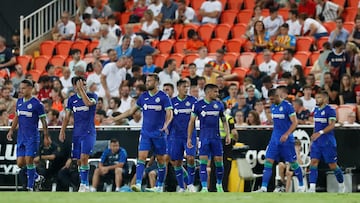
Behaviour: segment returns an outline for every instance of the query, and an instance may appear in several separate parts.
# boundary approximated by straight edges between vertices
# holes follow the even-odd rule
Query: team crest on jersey
[[[28,109],[32,109],[32,104],[28,104],[27,107]]]
[[[160,102],[160,98],[158,96],[155,100],[156,103],[159,103]]]
[[[220,107],[216,104],[215,104],[212,106],[216,109],[218,109]]]
[[[176,116],[179,112],[177,109],[174,109],[174,113]]]
[[[322,111],[321,114],[323,117],[325,115],[325,111]]]
[[[186,106],[190,106],[191,105],[189,101],[188,100],[185,104]]]
[[[279,109],[279,111],[283,111],[283,107],[281,106]]]
[[[206,112],[204,111],[203,110],[200,114],[204,117],[206,116]]]

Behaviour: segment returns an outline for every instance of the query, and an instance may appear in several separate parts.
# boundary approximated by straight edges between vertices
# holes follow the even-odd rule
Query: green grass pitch
[[[31,193],[25,192],[0,192],[0,202],[5,203],[58,203],[92,203],[99,202],[103,203],[120,202],[125,202],[162,203],[187,203],[194,202],[198,203],[203,202],[230,203],[256,203],[260,202],[269,203],[318,203],[322,202],[331,203],[338,203],[342,202],[347,203],[360,203],[360,193],[349,193],[345,194],[327,193],[247,193],[78,193],[58,192],[54,193],[48,192],[35,192]]]

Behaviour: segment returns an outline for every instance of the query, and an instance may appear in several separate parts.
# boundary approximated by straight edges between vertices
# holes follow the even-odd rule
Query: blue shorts
[[[220,138],[214,138],[210,139],[204,138],[200,138],[199,149],[199,156],[210,156],[210,155],[214,157],[215,156],[223,156],[223,149],[222,142]]]
[[[293,142],[279,143],[270,142],[268,146],[266,151],[265,158],[268,158],[276,161],[280,161],[280,159],[283,161],[289,162],[291,163],[296,161],[297,159],[294,144]]]
[[[337,151],[336,146],[319,146],[315,143],[313,143],[311,144],[310,155],[311,159],[316,159],[321,160],[322,157],[326,164],[328,164],[337,162]]]
[[[170,135],[167,135],[166,138],[167,146],[166,150],[166,154],[170,155],[172,150],[172,139]]]
[[[184,156],[184,151],[186,151],[186,155],[191,156],[195,156],[196,154],[196,145],[194,144],[195,145],[191,148],[188,148],[187,145],[187,138],[178,138],[174,137],[171,139],[171,143],[175,143],[171,145],[171,149],[170,154],[172,160],[183,160]],[[193,138],[192,143],[196,143],[196,138],[194,135]]]
[[[166,136],[154,137],[152,137],[144,136],[140,134],[139,141],[139,145],[138,150],[141,151],[148,151],[153,150],[154,154],[159,155],[165,155],[167,152],[167,145]]]
[[[40,142],[31,140],[27,141],[24,141],[20,143],[17,144],[17,157],[22,157],[27,156],[32,157],[36,157],[38,154]]]
[[[72,139],[72,158],[80,159],[80,156],[81,154],[85,154],[89,155],[93,152],[93,148],[96,141],[96,136],[94,135],[88,135],[84,136],[73,136]]]

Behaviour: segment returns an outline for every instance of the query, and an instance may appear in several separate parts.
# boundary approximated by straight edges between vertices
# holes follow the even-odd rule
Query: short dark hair
[[[338,48],[344,45],[344,42],[339,40],[335,41],[333,43],[333,48]]]
[[[217,49],[216,52],[217,53],[224,55],[225,54],[225,50],[223,49]]]
[[[106,53],[109,54],[111,54],[109,53],[116,50],[111,48],[107,50]]]
[[[25,79],[20,82],[24,84],[25,84],[30,87],[34,87],[34,85],[32,81],[27,79]]]
[[[133,65],[132,67],[132,71],[131,69],[132,73],[137,72],[141,70],[141,67],[137,65]]]
[[[176,59],[171,58],[167,60],[165,64],[166,69],[171,63],[172,63],[177,60],[174,60]]]
[[[76,83],[80,80],[81,80],[85,82],[86,82],[86,79],[83,77],[80,76],[76,76],[71,79],[72,85],[76,85]]]
[[[187,83],[187,81],[183,79],[179,79],[181,80],[177,81],[177,87],[181,87],[180,86]]]
[[[360,72],[355,72],[354,75],[355,78],[360,78]]]
[[[91,14],[85,13],[82,15],[83,20],[87,19],[91,19]]]
[[[197,80],[197,81],[201,80],[205,80],[206,82],[206,78],[203,76],[199,76]]]
[[[301,106],[303,106],[303,101],[301,99],[297,98],[293,101],[293,102]]]
[[[150,73],[146,76],[148,77],[152,77],[153,78],[158,82],[159,82],[159,78],[158,74],[154,73]]]
[[[191,38],[195,35],[197,35],[197,33],[194,29],[190,29],[189,31],[188,29],[187,36],[189,38]]]
[[[119,143],[119,140],[115,139],[117,138],[112,138],[110,141],[110,143]]]
[[[57,118],[59,118],[59,111],[58,111],[55,109],[50,109],[51,114]]]
[[[293,16],[294,14],[297,18],[299,14],[298,15],[298,10],[294,9],[292,9],[289,11]]]
[[[285,23],[280,26],[287,29],[289,29],[289,27],[288,23]]]
[[[100,109],[99,108],[96,112],[96,114],[101,115],[105,117],[107,117],[106,112],[104,110]]]
[[[205,63],[205,68],[213,68],[213,66],[211,64],[207,63],[206,65]]]
[[[108,20],[111,19],[116,20],[116,19],[115,15],[112,14],[108,16]]]
[[[289,72],[284,72],[282,76],[282,78],[287,79],[291,79],[292,77],[291,73]]]
[[[272,83],[272,81],[271,76],[267,76],[269,75],[266,76],[262,78],[262,83]]]
[[[170,87],[173,91],[174,89],[174,85],[171,83],[166,83],[162,86],[164,87],[167,86]]]
[[[328,93],[324,90],[325,91],[320,91],[316,94],[319,94],[326,97],[326,98],[330,98],[329,97]]]
[[[288,90],[286,86],[282,85],[280,87],[279,85],[276,89],[284,93],[288,94]]]
[[[207,90],[217,89],[219,87],[217,85],[213,84],[206,84],[204,89],[205,93]]]
[[[189,66],[195,66],[196,68],[196,64],[195,63],[191,63],[187,66],[191,67]]]
[[[82,52],[78,49],[71,49],[71,55],[73,55],[77,53],[81,53]]]
[[[293,56],[295,52],[294,51],[294,50],[290,48],[286,48],[288,49],[285,49],[289,54]]]
[[[118,97],[113,97],[110,99],[114,101],[114,102],[117,106],[118,108],[121,104],[121,99]]]
[[[275,96],[276,92],[276,89],[270,89],[268,92],[268,97]]]

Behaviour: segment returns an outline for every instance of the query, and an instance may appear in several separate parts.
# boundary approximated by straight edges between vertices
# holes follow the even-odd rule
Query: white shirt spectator
[[[204,2],[203,2],[200,8],[206,12],[212,12],[217,11],[221,12],[222,10],[222,6],[221,2],[217,1],[206,1]],[[209,23],[218,24],[218,18],[220,15],[219,16],[215,18],[205,17],[202,18],[202,23]]]
[[[212,60],[214,60],[208,57],[206,57],[203,59],[198,58],[194,60],[195,65],[196,63],[197,70],[196,68],[196,73],[198,76],[202,76],[203,74],[204,69],[205,65],[206,64]]]
[[[289,35],[298,36],[301,34],[301,25],[298,20],[294,21],[290,20],[288,20],[285,22],[289,25],[289,29],[288,33]]]
[[[303,104],[303,106],[311,112],[315,109],[316,105],[316,101],[315,99],[311,97],[310,100],[307,100],[303,97],[305,96],[299,98],[302,100]]]
[[[284,22],[282,17],[278,15],[275,19],[273,19],[272,21],[271,16],[266,17],[263,21],[264,25],[265,25],[265,29],[269,32],[270,37],[274,36],[276,34],[280,27]]]
[[[90,84],[92,82],[96,84],[97,86],[97,91],[94,92],[99,96],[97,97],[105,97],[105,92],[102,86],[101,81],[101,74],[99,74],[99,75],[94,72],[95,73],[90,74],[87,78],[87,84]]]
[[[262,124],[266,123],[268,119],[267,118],[265,110],[263,110],[259,115],[260,121]]]
[[[325,22],[331,21],[335,21],[337,17],[338,17],[337,12],[340,6],[334,3],[329,1],[325,1],[325,5],[324,10],[322,13],[323,8],[324,7],[319,4],[316,5],[316,16],[320,15],[321,11]]]
[[[92,24],[90,25],[85,24],[87,23],[82,23],[80,31],[81,33],[85,33],[86,35],[90,35],[98,33],[100,29],[101,24],[100,23],[100,22],[95,19],[90,19],[92,20]]]
[[[263,97],[263,98],[267,100],[268,98],[268,92],[269,90],[264,86],[262,86],[261,89],[261,93]],[[278,85],[277,84],[273,84],[272,88],[276,88]]]
[[[180,77],[178,73],[174,71],[170,72],[172,73],[170,74],[169,75],[165,69],[158,74],[160,82],[160,88],[162,91],[164,83],[170,83],[174,85],[174,95],[177,95],[177,88],[176,82],[180,80]]]
[[[130,36],[131,40],[130,43],[130,47],[133,47],[134,42],[134,38],[137,36],[135,33]],[[123,39],[124,35],[122,35],[119,41],[118,45],[120,45],[121,47]]]
[[[293,57],[291,61],[283,60],[280,64],[280,66],[284,72],[292,72],[293,68],[295,65],[299,65],[302,66],[301,62],[294,57]]]
[[[270,60],[267,64],[265,61],[263,62],[259,65],[259,69],[261,72],[265,72],[267,75],[272,76],[270,75],[276,72],[276,68],[278,64],[276,61],[272,60]]]
[[[185,22],[183,23],[189,23],[193,21],[195,17],[195,13],[194,9],[190,7],[186,7],[184,14],[184,15],[186,18]],[[175,15],[175,19],[178,19],[179,15],[178,9],[177,11],[176,9]]]
[[[151,4],[147,7],[149,8],[147,9],[152,10],[153,13],[155,17],[159,15],[160,12],[163,5],[161,1],[160,0],[160,4],[159,5]]]
[[[77,62],[76,62],[73,60],[69,62],[69,68],[71,72],[71,74],[70,78],[74,77],[75,75],[74,67],[75,68],[77,66],[82,66],[86,71],[87,63],[85,61],[81,60],[80,60]]]
[[[107,37],[103,37],[103,36],[100,38],[98,48],[100,48],[100,50],[102,54],[106,54],[109,49],[113,49],[117,46],[118,42],[117,38],[116,36],[109,32],[106,36]]]
[[[317,29],[316,33],[327,33],[327,31],[325,27],[323,26],[317,21],[311,18],[307,18],[304,22],[303,28],[303,32],[304,34],[308,32],[310,29],[311,24],[314,24]]]
[[[76,12],[79,17],[80,22],[84,22],[83,21],[82,15],[86,13],[92,15],[93,10],[92,7],[88,6],[89,7],[86,7],[83,13],[80,13],[80,8],[78,8]]]
[[[66,95],[67,95],[69,90],[72,89],[73,89],[72,81],[71,80],[71,76],[67,79],[63,78],[65,77],[64,76],[60,77],[60,80],[63,86],[62,92]]]
[[[154,34],[154,30],[159,28],[159,25],[157,21],[155,20],[154,19],[150,25],[149,26],[147,22],[144,22],[142,25],[141,29],[146,32],[150,34]]]
[[[66,25],[62,22],[60,22],[57,26],[57,28],[59,32],[59,34],[63,34],[68,35],[72,34],[72,36],[71,40],[73,41],[75,39],[76,31],[76,24],[72,21],[69,20],[67,24]]]
[[[120,37],[121,35],[121,31],[122,31],[120,26],[116,24],[115,23],[113,27],[112,28],[109,24],[109,32],[113,34],[114,36],[118,36],[116,34],[116,30],[119,30],[120,32]]]
[[[132,119],[128,122],[129,126],[137,126],[139,127],[129,128],[132,130],[140,130],[143,123],[143,117],[141,117],[141,119],[137,122],[133,119]]]
[[[123,113],[130,109],[131,107],[132,102],[133,98],[129,96],[128,97],[127,99],[121,98],[121,104],[117,111],[121,113]]]
[[[106,83],[108,86],[109,91],[111,96],[114,97],[119,97],[119,89],[120,85],[126,78],[126,72],[125,68],[118,68],[116,64],[116,62],[112,62],[105,65],[102,71],[102,74],[106,76]]]

